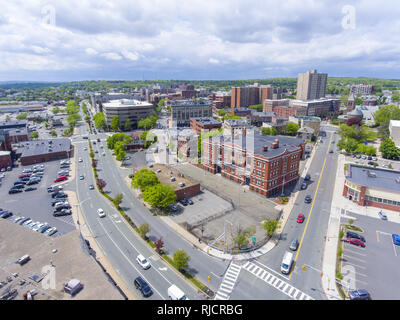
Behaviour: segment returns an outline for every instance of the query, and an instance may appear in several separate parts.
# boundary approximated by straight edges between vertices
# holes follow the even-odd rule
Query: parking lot
[[[47,222],[51,227],[56,227],[58,232],[52,236],[56,237],[76,229],[71,215],[59,217],[53,217],[53,212],[54,208],[51,204],[52,199],[51,194],[46,191],[48,187],[59,184],[65,186],[68,184],[54,183],[54,179],[58,176],[57,174],[60,170],[60,161],[56,161],[48,162],[44,162],[44,174],[42,180],[37,184],[31,185],[37,188],[37,190],[12,194],[8,193],[10,189],[18,179],[18,176],[22,174],[23,169],[33,167],[31,166],[20,166],[10,171],[5,172],[5,176],[2,180],[2,183],[0,188],[1,208],[12,212],[13,216],[7,219],[12,220],[19,216],[28,217],[35,221],[42,223]]]
[[[358,215],[347,212],[347,215],[354,216],[356,219],[353,224],[363,229],[362,233],[358,233],[364,236],[366,247],[362,248],[352,244],[344,243],[343,248],[342,273],[344,282],[349,282],[351,289],[365,289],[369,291],[372,299],[379,300],[381,299],[390,300],[400,299],[400,293],[397,291],[400,284],[400,271],[399,267],[400,261],[400,247],[393,244],[392,237],[393,232],[399,234],[399,224],[371,217]],[[348,224],[348,219],[342,219],[342,223]]]

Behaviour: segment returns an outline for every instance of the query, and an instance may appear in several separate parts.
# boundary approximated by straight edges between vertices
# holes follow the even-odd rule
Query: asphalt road
[[[327,137],[323,138],[324,142],[317,147],[316,153],[308,171],[311,177],[306,190],[301,191],[283,231],[278,245],[265,255],[258,258],[252,262],[260,263],[260,267],[282,281],[282,287],[288,292],[283,292],[264,281],[260,281],[254,275],[242,269],[237,285],[231,295],[231,299],[250,299],[250,293],[245,291],[246,287],[258,288],[251,290],[251,299],[293,299],[286,293],[291,291],[289,285],[295,288],[292,292],[299,291],[298,297],[303,293],[314,299],[322,300],[326,298],[322,288],[320,272],[315,270],[322,270],[322,260],[326,233],[330,211],[337,164],[337,153],[329,153],[330,149],[336,150],[328,143],[333,134],[333,127],[326,127]],[[289,250],[290,242],[296,238],[301,242],[295,256],[295,263],[289,276],[281,274],[280,267],[284,253]],[[297,223],[296,219],[299,213],[304,213],[305,221],[301,224]],[[312,204],[305,204],[304,199],[307,194],[313,198]],[[301,269],[303,263],[315,269],[308,268],[305,271]],[[303,182],[301,178],[296,187],[298,190]]]

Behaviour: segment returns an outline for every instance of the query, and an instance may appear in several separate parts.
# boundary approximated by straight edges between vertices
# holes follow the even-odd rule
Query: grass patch
[[[335,274],[336,278],[342,280],[343,277],[341,273],[341,259],[343,251],[343,240],[342,242],[340,236],[342,233],[340,229],[339,234],[339,239],[337,247],[337,253],[341,253],[340,255],[338,254],[336,256],[336,267]],[[343,300],[345,299],[345,293],[342,286],[335,281],[335,284],[338,290],[339,295],[340,295]]]
[[[350,230],[362,232],[364,231],[360,228],[356,226],[352,225],[345,225],[345,228]]]

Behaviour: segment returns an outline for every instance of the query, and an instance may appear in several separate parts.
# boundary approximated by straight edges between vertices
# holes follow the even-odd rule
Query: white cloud
[[[97,55],[98,53],[95,49],[91,48],[86,48],[85,51],[88,55]]]
[[[120,53],[127,59],[133,61],[137,61],[139,58],[139,54],[136,52],[130,52],[126,50],[124,50]]]
[[[101,56],[102,56],[109,60],[121,60],[122,58],[118,53],[112,52],[108,52],[106,53],[102,53]]]
[[[209,63],[214,64],[219,64],[219,60],[218,59],[210,58],[209,57],[209,61],[208,59]]]

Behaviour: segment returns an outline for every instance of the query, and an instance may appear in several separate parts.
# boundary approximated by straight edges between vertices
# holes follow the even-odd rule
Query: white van
[[[175,285],[173,285],[168,288],[168,295],[171,300],[189,300],[181,289],[180,289]]]
[[[281,272],[284,274],[289,274],[293,263],[293,253],[286,251],[283,258],[281,266]]]

